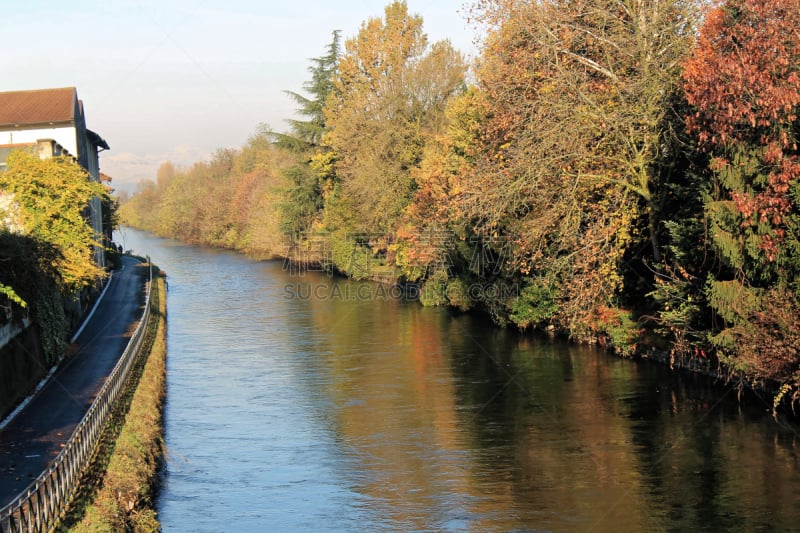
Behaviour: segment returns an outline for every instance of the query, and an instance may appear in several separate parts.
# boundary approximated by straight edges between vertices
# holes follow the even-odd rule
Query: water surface
[[[610,357],[595,349],[539,339],[495,327],[483,317],[421,307],[371,283],[358,283],[309,272],[301,276],[283,269],[280,262],[254,262],[240,255],[158,239],[128,229],[117,239],[141,254],[148,253],[168,275],[168,398],[165,415],[168,456],[158,509],[164,531],[688,531],[784,531],[800,528],[800,440],[797,427],[772,420],[768,406],[754,398],[743,408],[732,388],[697,377],[671,373],[661,366]]]

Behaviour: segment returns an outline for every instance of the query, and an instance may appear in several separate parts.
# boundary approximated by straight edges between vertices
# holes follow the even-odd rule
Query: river
[[[695,376],[671,372],[658,364],[619,359],[592,348],[539,339],[494,326],[486,317],[420,307],[375,284],[342,280],[313,272],[297,273],[283,268],[282,262],[257,262],[231,252],[191,246],[124,228],[116,238],[127,249],[147,255],[168,274],[168,397],[165,410],[165,438],[168,454],[157,508],[164,532],[306,531],[785,531],[800,528],[800,433],[799,426],[772,419],[768,405],[753,397],[741,405],[733,388]]]

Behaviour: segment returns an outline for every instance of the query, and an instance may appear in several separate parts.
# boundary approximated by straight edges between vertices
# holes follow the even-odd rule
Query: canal
[[[167,458],[157,509],[164,531],[667,531],[782,531],[800,528],[800,433],[798,426],[773,420],[766,404],[752,397],[742,406],[733,387],[670,371],[657,364],[619,359],[592,348],[539,339],[493,326],[485,317],[453,313],[404,301],[379,285],[332,278],[320,273],[287,271],[280,262],[258,262],[230,252],[191,246],[124,228],[116,238],[127,249],[150,256],[168,275],[168,398],[165,411]]]

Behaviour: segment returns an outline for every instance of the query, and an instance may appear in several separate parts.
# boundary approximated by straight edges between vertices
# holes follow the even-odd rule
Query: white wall
[[[13,144],[34,143],[40,139],[53,139],[69,152],[74,157],[78,158],[77,140],[76,129],[72,126],[57,127],[37,129],[21,129],[10,131],[0,131],[0,144]]]

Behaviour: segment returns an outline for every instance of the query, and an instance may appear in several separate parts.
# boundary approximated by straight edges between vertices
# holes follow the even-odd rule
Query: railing
[[[145,308],[141,319],[123,353],[94,401],[62,450],[50,466],[16,498],[0,510],[0,532],[5,533],[50,531],[55,527],[74,494],[78,480],[92,458],[95,448],[102,433],[114,404],[127,381],[134,364],[139,357],[151,310],[152,266],[148,258],[149,272]]]

